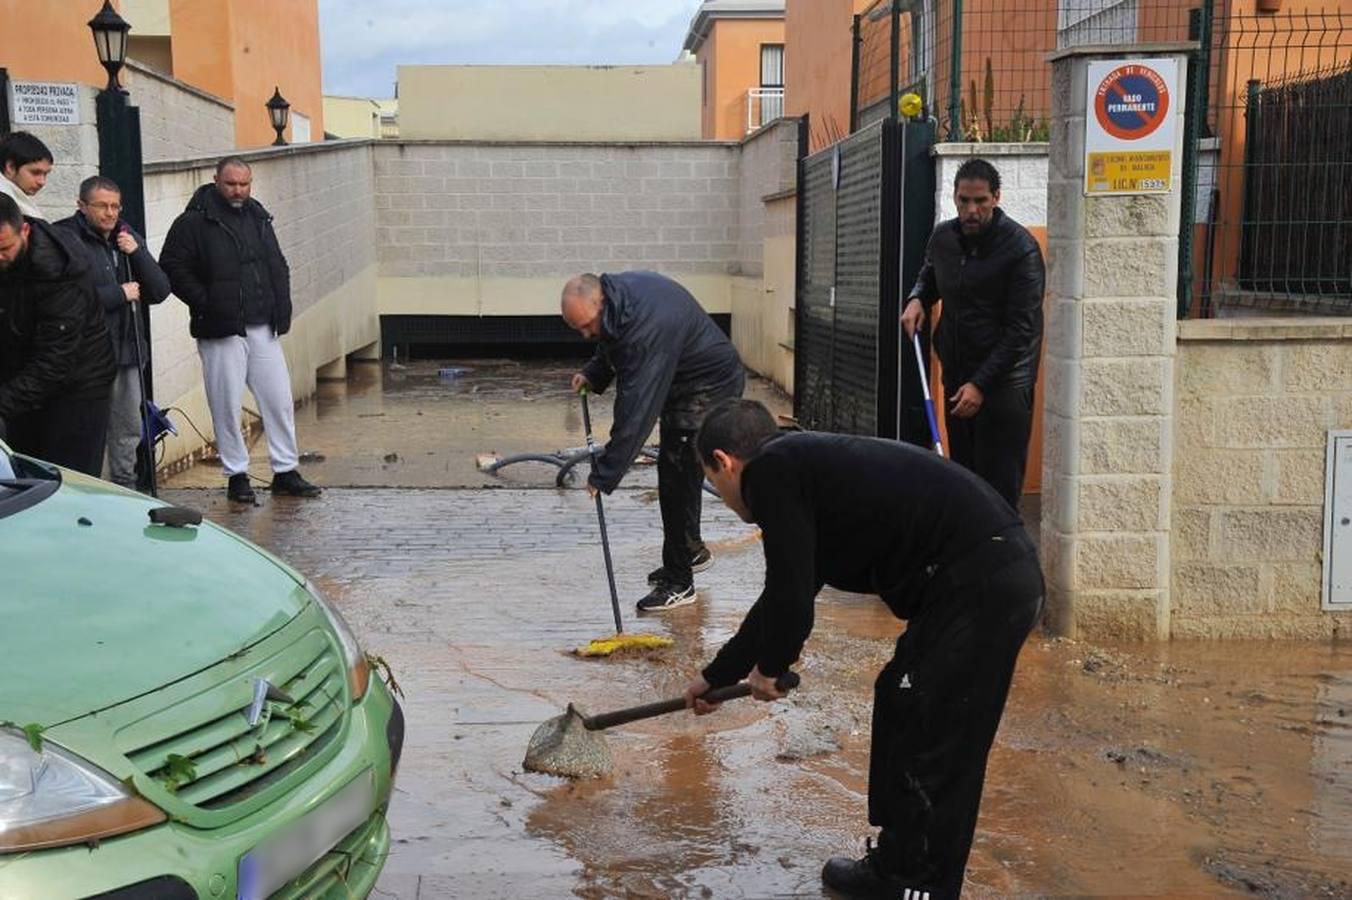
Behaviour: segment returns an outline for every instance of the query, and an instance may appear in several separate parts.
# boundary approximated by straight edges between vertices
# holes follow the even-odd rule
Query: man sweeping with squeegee
[[[649,271],[602,275],[584,274],[570,279],[562,292],[561,313],[567,324],[588,340],[600,344],[592,359],[572,379],[572,389],[602,392],[614,381],[617,387],[612,434],[602,454],[595,459],[588,481],[589,493],[611,493],[620,483],[659,418],[658,494],[664,536],[661,566],[647,576],[652,591],[637,602],[639,612],[663,611],[695,602],[693,571],[707,566],[711,558],[700,537],[703,474],[694,447],[694,434],[705,411],[717,401],[740,396],[744,386],[744,369],[734,347],[690,293],[673,280]]]
[[[875,684],[868,801],[870,823],[880,827],[879,841],[862,859],[832,858],[823,869],[824,884],[845,896],[948,900],[958,897],[976,825],[987,759],[1003,710],[1018,653],[1042,606],[1043,581],[1035,550],[1014,509],[977,475],[924,449],[879,439],[817,433],[781,434],[766,408],[751,400],[729,400],[710,409],[696,440],[704,471],[730,509],[762,529],[766,570],[765,588],[736,633],[686,690],[686,704],[701,714],[716,708],[701,697],[706,691],[746,679],[755,698],[769,701],[785,696],[775,682],[796,660],[814,624],[814,598],[825,584],[853,592],[876,593],[907,626]]]

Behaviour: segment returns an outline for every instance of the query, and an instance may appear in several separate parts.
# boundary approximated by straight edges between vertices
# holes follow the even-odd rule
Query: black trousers
[[[110,407],[110,397],[106,393],[93,398],[83,399],[56,398],[50,401],[45,407],[15,418],[8,427],[9,445],[18,452],[96,477],[101,475]]]
[[[659,431],[658,482],[659,504],[663,529],[662,564],[672,581],[682,588],[693,583],[690,561],[693,552],[702,545],[700,525],[702,509],[703,472],[695,444],[696,431],[673,428],[662,422]]]
[[[897,643],[895,656],[880,674],[875,684],[869,786],[869,820],[881,829],[878,848],[883,866],[904,884],[934,900],[958,898],[977,822],[988,754],[1001,719],[1017,656],[1041,609],[1044,584],[1034,548],[1022,528],[1014,528],[940,571],[926,591],[926,598]]]
[[[964,420],[948,414],[946,421],[950,455],[953,461],[976,473],[995,488],[1014,508],[1018,509],[1026,469],[1032,422],[1033,385],[1022,387],[999,387],[986,394],[981,407],[975,416]],[[949,397],[957,391],[946,387]]]

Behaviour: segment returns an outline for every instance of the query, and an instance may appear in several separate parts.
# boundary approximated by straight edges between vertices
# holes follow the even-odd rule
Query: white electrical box
[[[1352,431],[1330,431],[1328,437],[1324,540],[1324,576],[1323,609],[1352,611]]]

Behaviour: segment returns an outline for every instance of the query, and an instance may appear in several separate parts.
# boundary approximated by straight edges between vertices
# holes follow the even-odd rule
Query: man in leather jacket
[[[926,314],[942,299],[942,312],[933,342],[943,367],[943,385],[950,404],[946,422],[951,458],[986,479],[1008,503],[1017,508],[1026,467],[1043,327],[1042,305],[1045,283],[1045,268],[1039,245],[1029,232],[1000,209],[1000,176],[986,160],[971,159],[956,172],[954,198],[958,217],[938,224],[930,238],[925,261],[900,319],[909,339],[921,327]]]
[[[588,480],[588,491],[611,493],[625,475],[655,424],[659,423],[658,491],[664,538],[661,566],[648,576],[652,591],[638,602],[639,612],[659,612],[696,602],[692,573],[706,568],[711,559],[699,536],[703,474],[694,446],[694,436],[706,410],[721,399],[741,396],[745,371],[733,345],[688,291],[671,279],[653,272],[627,272],[606,275],[582,274],[571,279],[562,291],[561,312],[568,325],[599,346],[593,358],[572,379],[572,389],[602,392],[614,381],[616,385],[613,431]]]

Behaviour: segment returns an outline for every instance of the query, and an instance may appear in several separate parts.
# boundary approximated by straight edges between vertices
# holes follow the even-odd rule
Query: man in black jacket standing
[[[142,433],[142,362],[148,358],[148,345],[140,332],[138,303],[159,304],[170,294],[170,282],[146,247],[144,238],[121,219],[121,189],[114,181],[102,176],[90,176],[80,186],[77,214],[55,223],[74,237],[86,250],[95,294],[105,315],[118,368],[111,392],[107,445],[108,480],[125,487],[136,488],[136,456]]]
[[[110,391],[116,367],[104,317],[88,280],[83,251],[63,233],[44,221],[24,217],[12,198],[0,193],[0,427],[11,447],[23,453],[97,477],[102,470]]]
[[[251,196],[252,170],[240,156],[219,160],[213,183],[199,187],[168,233],[161,254],[161,264],[168,275],[175,295],[190,308],[190,333],[196,339],[219,453],[228,482],[227,495],[230,501],[253,504],[256,498],[248,477],[249,457],[240,424],[244,386],[248,387],[258,401],[274,475],[270,490],[275,495],[317,497],[322,490],[300,476],[290,377],[279,339],[290,330],[292,311],[289,269],[274,232],[271,215]]]
[[[711,558],[700,537],[702,474],[693,438],[705,411],[716,401],[741,395],[746,377],[736,349],[690,293],[672,279],[648,271],[615,274],[575,276],[564,288],[561,304],[563,319],[586,339],[600,344],[592,359],[572,379],[573,390],[604,391],[614,379],[617,384],[612,433],[588,480],[589,492],[611,493],[623,478],[655,424],[659,423],[658,493],[663,529],[662,566],[648,575],[652,591],[637,602],[639,612],[668,610],[694,602],[693,571],[707,567]]]
[[[687,705],[704,714],[716,708],[698,698],[708,689],[747,679],[758,700],[780,699],[775,683],[797,659],[814,625],[814,598],[825,584],[851,592],[876,593],[907,626],[875,684],[868,797],[869,822],[881,829],[878,842],[862,859],[832,858],[822,871],[825,885],[847,896],[948,900],[958,897],[977,821],[987,757],[1002,715],[1017,656],[1040,611],[1044,587],[1035,549],[1014,510],[978,476],[922,448],[880,439],[820,433],[780,434],[768,411],[755,401],[735,400],[716,405],[706,416],[696,441],[705,472],[731,510],[763,529],[765,588],[734,635],[686,690]]]
[[[1000,177],[994,167],[982,159],[966,161],[956,172],[954,198],[959,217],[939,223],[930,239],[925,261],[901,318],[908,339],[921,327],[926,313],[941,299],[944,305],[933,343],[943,367],[944,390],[951,404],[946,421],[951,459],[983,476],[1016,509],[1021,495],[1031,430],[1033,394],[1040,360],[1045,270],[1040,248],[1029,232],[999,209]]]

